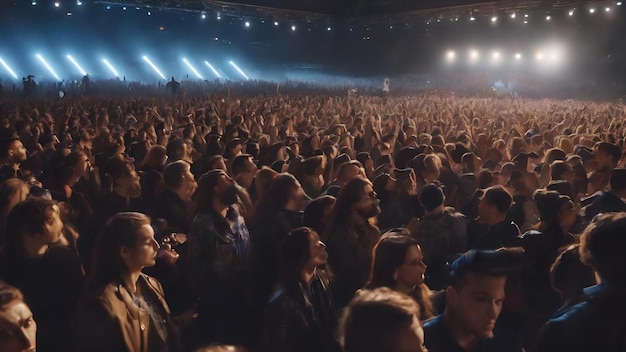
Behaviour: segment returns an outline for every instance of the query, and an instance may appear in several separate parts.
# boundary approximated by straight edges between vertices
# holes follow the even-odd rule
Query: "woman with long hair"
[[[18,289],[0,281],[0,351],[7,352],[34,352],[36,347],[36,341],[37,325],[34,319],[33,314],[24,301],[24,297]]]
[[[335,314],[335,309],[329,286],[329,281],[325,272],[321,267],[325,265],[328,257],[324,243],[320,240],[319,236],[313,229],[306,227],[300,227],[290,232],[283,242],[280,252],[280,267],[278,283],[266,308],[264,322],[264,347],[266,351],[279,352],[302,351],[340,351],[339,345],[333,336],[337,321]]]
[[[426,266],[423,261],[423,254],[417,241],[410,236],[410,232],[403,228],[389,230],[384,234],[374,249],[374,260],[370,280],[365,288],[370,290],[380,287],[387,287],[412,297],[418,304],[420,308],[419,321],[427,320],[435,315],[431,301],[431,291],[424,282],[424,275],[426,271]]]
[[[180,350],[177,332],[170,319],[170,310],[165,300],[162,286],[157,280],[142,273],[142,268],[155,266],[159,246],[155,239],[149,218],[142,213],[124,212],[113,215],[100,231],[94,251],[92,269],[73,324],[74,331],[75,347],[81,351],[176,351]]]

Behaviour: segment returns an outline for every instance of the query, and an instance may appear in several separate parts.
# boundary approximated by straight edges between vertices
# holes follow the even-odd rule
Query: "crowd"
[[[495,97],[460,97],[451,92],[432,92],[403,96],[346,95],[292,86],[288,92],[259,90],[272,84],[249,86],[208,95],[147,98],[78,97],[0,100],[0,351],[314,351],[626,351],[626,265],[624,259],[626,223],[625,112],[622,104]]]

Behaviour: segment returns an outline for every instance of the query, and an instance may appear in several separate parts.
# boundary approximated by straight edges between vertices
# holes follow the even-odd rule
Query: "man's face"
[[[16,162],[20,163],[26,160],[27,158],[27,153],[26,149],[22,143],[21,141],[17,140],[11,144],[10,153],[12,153],[12,158],[14,162]]]
[[[354,206],[354,210],[362,217],[368,219],[376,216],[380,214],[381,210],[379,206],[379,200],[371,185],[367,184],[364,189],[364,193],[362,197]]]
[[[451,286],[446,291],[446,300],[448,307],[452,312],[451,316],[456,320],[455,324],[457,324],[463,329],[465,333],[473,335],[480,338],[489,338],[493,336],[493,331],[497,319],[502,309],[503,301],[505,297],[505,290],[506,276],[492,276],[473,273],[469,273],[464,284],[457,289]]]

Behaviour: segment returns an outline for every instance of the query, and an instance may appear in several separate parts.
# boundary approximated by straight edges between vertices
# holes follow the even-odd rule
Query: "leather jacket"
[[[78,308],[72,327],[76,351],[106,351],[149,352],[149,335],[151,322],[149,313],[146,309],[140,308],[135,304],[131,295],[121,282],[111,282],[101,290],[83,299]],[[160,283],[155,279],[145,274],[141,274],[137,283],[141,290],[143,298],[150,295],[154,304],[154,308],[162,319],[168,333],[167,338],[168,351],[180,351],[178,334],[170,319],[170,310],[165,300],[163,290]]]

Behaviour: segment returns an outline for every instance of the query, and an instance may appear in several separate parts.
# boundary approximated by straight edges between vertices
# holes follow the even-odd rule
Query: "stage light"
[[[250,22],[246,21],[245,23],[245,27],[250,27]]]
[[[166,79],[164,75],[161,72],[150,60],[147,56],[143,56],[142,59],[148,63],[153,69],[162,79]]]
[[[499,61],[499,60],[501,56],[500,52],[496,51],[492,53],[492,59],[495,61]]]
[[[122,9],[125,11],[128,9],[124,6]]]
[[[37,4],[37,2],[36,1],[32,1],[31,4],[32,6],[36,6]]]
[[[542,61],[544,58],[544,54],[542,52],[538,52],[536,55],[537,62],[538,61]]]
[[[495,23],[497,21],[497,17],[495,16],[494,15],[491,19],[491,22]]]
[[[119,75],[117,71],[108,61],[109,60],[103,59],[102,61],[114,75],[116,78],[120,76]]]
[[[456,57],[456,53],[453,51],[448,51],[446,55],[447,60],[450,61],[454,61]]]
[[[149,10],[147,13],[148,16],[151,16],[151,12]]]
[[[204,13],[202,13],[201,16],[202,19],[206,19],[206,14]]]
[[[476,50],[471,50],[469,53],[469,57],[470,63],[474,63],[479,60],[480,55],[478,51]]]
[[[620,2],[619,0],[616,4],[617,6],[621,6],[622,4],[621,0]]]
[[[525,14],[524,17],[527,18],[530,16],[527,14]]]
[[[78,6],[82,6],[83,3],[81,2],[83,1],[77,0],[76,3]]]
[[[610,7],[606,7],[605,10],[605,12],[610,12],[611,8],[610,10]]]
[[[18,77],[17,75],[9,66],[1,57],[0,60],[0,64],[15,78],[13,79],[18,79]]]
[[[546,20],[549,21],[551,20],[551,16],[549,14],[547,17],[546,15]]]
[[[229,61],[229,64],[235,68],[246,80],[249,80],[249,78],[233,61]]]
[[[276,20],[274,23],[275,26],[278,26],[279,24]]]
[[[294,31],[296,30],[296,26],[294,25],[292,25],[291,30]]]
[[[522,56],[521,53],[517,53],[515,54],[515,58],[517,61],[521,60]]]
[[[595,13],[595,8],[590,8],[589,11],[591,14]]]
[[[574,10],[570,10],[568,14],[570,15],[568,16],[573,16],[574,14]]]
[[[475,17],[473,16],[471,16],[470,19],[470,21],[475,21]]]
[[[528,21],[526,20],[523,21],[524,24],[528,24]]]
[[[111,9],[111,6],[107,6],[106,9],[109,10]]]
[[[198,78],[203,80],[203,78],[195,68],[190,64],[186,58],[183,58],[182,60],[188,67]]]
[[[82,67],[76,62],[72,56],[68,54],[66,57],[77,69],[83,76],[87,75],[86,71],[82,69]]]
[[[217,16],[217,20],[221,20],[221,16],[219,13]]]
[[[330,31],[331,31],[331,27],[328,27],[327,30]]]
[[[218,78],[222,78],[222,77],[219,73],[208,61],[204,61],[204,62],[216,76]]]
[[[516,15],[514,11],[511,15],[511,18],[514,19],[516,18]]]
[[[68,16],[72,16],[72,12],[67,12],[66,15]]]
[[[59,3],[58,1],[54,3],[54,6],[57,8],[61,7],[60,6],[60,1]]]
[[[52,68],[45,60],[40,54],[35,55],[55,78],[57,81],[61,81],[61,80],[54,70]]]

